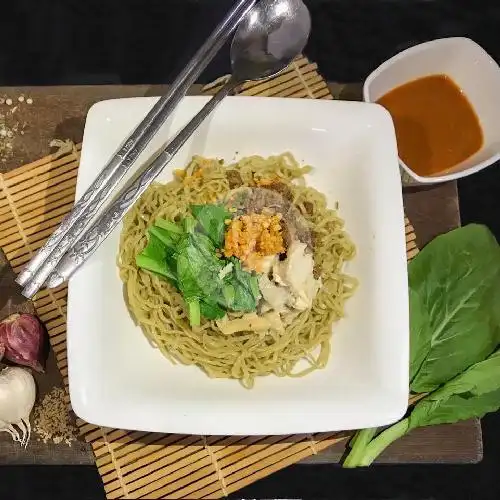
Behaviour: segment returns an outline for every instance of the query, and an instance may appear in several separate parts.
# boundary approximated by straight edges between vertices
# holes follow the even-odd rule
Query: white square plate
[[[291,151],[299,161],[314,166],[307,182],[326,194],[331,207],[337,200],[348,230],[359,252],[346,271],[360,279],[359,289],[347,304],[347,317],[334,325],[331,357],[326,368],[302,378],[280,378],[273,376],[258,378],[252,391],[245,389],[235,380],[210,379],[198,368],[172,364],[149,344],[139,327],[135,326],[126,307],[116,262],[121,226],[115,230],[69,283],[68,346],[70,394],[74,412],[87,422],[110,427],[162,432],[202,434],[289,434],[371,427],[392,423],[403,415],[407,406],[408,384],[409,329],[404,219],[395,135],[390,115],[380,105],[363,103],[301,99],[230,97],[225,100],[185,145],[163,172],[160,181],[171,181],[173,168],[183,167],[194,154],[230,160],[254,154],[265,156]],[[93,106],[87,116],[76,195],[80,197],[117,148],[153,105],[155,98],[133,98],[104,101]],[[137,166],[200,109],[207,97],[186,97],[138,161]]]

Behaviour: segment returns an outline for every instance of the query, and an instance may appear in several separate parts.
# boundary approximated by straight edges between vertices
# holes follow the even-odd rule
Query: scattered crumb
[[[0,109],[0,162],[5,163],[13,156],[13,152],[15,148],[16,137],[20,135],[24,135],[24,130],[27,126],[26,122],[22,123],[15,119],[14,114],[25,106],[25,96],[21,95],[13,99],[4,95],[3,97],[0,97],[0,105],[12,106],[14,100],[16,104],[12,107]]]
[[[0,158],[4,164],[12,155],[12,151],[13,147],[12,142],[19,129],[19,123],[8,123],[13,120],[6,120],[6,116],[0,113]]]
[[[77,436],[77,430],[72,423],[70,417],[68,407],[65,401],[65,391],[61,388],[55,386],[50,393],[46,394],[40,404],[37,405],[34,410],[34,430],[40,440],[46,443],[50,441],[56,444],[63,442],[70,446],[72,442],[76,440]]]

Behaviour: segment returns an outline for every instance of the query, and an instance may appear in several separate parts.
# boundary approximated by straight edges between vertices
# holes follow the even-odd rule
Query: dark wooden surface
[[[81,142],[86,113],[93,103],[105,99],[124,97],[160,95],[164,86],[111,86],[18,87],[14,88],[0,87],[0,97],[10,97],[15,104],[19,95],[32,98],[33,104],[19,106],[15,119],[26,123],[25,134],[15,138],[13,145],[14,156],[0,166],[0,171],[11,170],[50,153],[49,143],[53,139],[69,139]],[[389,448],[381,457],[381,462],[392,463],[472,463],[480,461],[482,457],[481,427],[478,421],[468,421],[457,424],[418,429]],[[413,188],[405,190],[404,197],[406,212],[415,228],[419,246],[423,246],[436,235],[458,226],[460,222],[457,189],[455,182],[427,188]],[[89,447],[79,442],[70,447],[66,445],[46,445],[34,439],[26,451],[20,450],[17,444],[11,443],[6,434],[0,434],[0,464],[89,464],[94,462]],[[320,463],[337,462],[342,454],[343,445],[337,445],[316,456],[307,459],[303,463]],[[359,95],[359,86],[346,86],[331,84],[332,93],[346,99],[356,99]],[[44,384],[44,391],[62,383],[52,358],[50,358]],[[198,94],[201,86],[194,86],[190,93]],[[0,108],[1,113],[6,111],[5,103]]]

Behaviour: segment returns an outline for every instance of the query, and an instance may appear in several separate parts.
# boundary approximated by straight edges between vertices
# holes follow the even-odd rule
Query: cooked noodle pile
[[[118,262],[121,278],[124,282],[130,311],[149,339],[171,361],[197,365],[211,377],[238,378],[246,388],[252,387],[256,377],[271,374],[279,376],[303,376],[311,371],[325,366],[329,357],[333,322],[344,316],[344,301],[353,294],[357,283],[355,279],[343,273],[344,263],[354,257],[355,247],[343,227],[343,222],[334,210],[327,208],[324,195],[305,185],[304,175],[309,171],[309,167],[301,167],[289,153],[268,158],[248,157],[228,167],[217,160],[195,157],[184,171],[178,171],[174,180],[166,184],[153,184],[126,215],[121,236]],[[201,326],[194,330],[189,326],[183,297],[168,281],[136,266],[135,259],[147,244],[147,229],[157,219],[178,220],[188,214],[190,205],[213,203],[227,195],[231,187],[231,176],[236,169],[245,186],[254,186],[256,182],[278,178],[292,190],[295,204],[309,224],[314,238],[314,252],[315,274],[321,277],[321,287],[315,298],[311,309],[299,313],[283,332],[243,332],[224,336],[213,321],[202,319]],[[298,369],[297,363],[302,360],[308,363]],[[230,313],[229,317],[236,317],[237,313]]]

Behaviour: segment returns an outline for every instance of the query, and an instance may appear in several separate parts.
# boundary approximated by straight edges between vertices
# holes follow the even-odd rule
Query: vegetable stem
[[[354,467],[358,466],[361,459],[367,446],[376,434],[378,430],[376,426],[375,428],[371,428],[359,430],[350,441],[348,445],[351,449],[343,464],[343,467],[348,468]]]
[[[183,231],[176,223],[163,219],[160,218],[155,221],[155,225],[172,233],[179,234],[177,235],[182,235]]]
[[[149,232],[157,238],[167,247],[174,248],[176,243],[173,239],[171,235],[164,229],[160,228],[161,227],[152,226],[149,230]]]
[[[360,466],[369,466],[388,446],[398,439],[404,436],[409,431],[409,419],[405,418],[385,430],[369,443],[366,447],[363,455],[359,463]]]
[[[190,324],[192,326],[199,326],[201,321],[201,319],[200,304],[198,300],[192,300],[188,302],[188,312]]]

